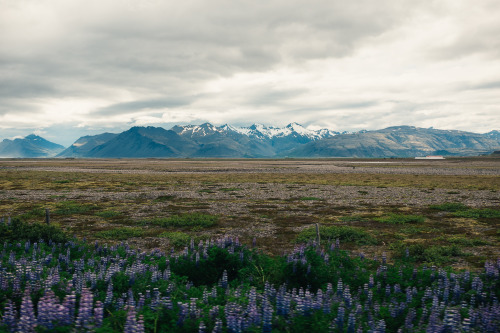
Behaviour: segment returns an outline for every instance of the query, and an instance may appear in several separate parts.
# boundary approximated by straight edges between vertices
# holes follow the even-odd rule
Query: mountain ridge
[[[295,157],[300,158],[345,157],[412,157],[436,154],[448,156],[471,156],[490,153],[500,150],[500,131],[495,130],[482,134],[456,130],[444,130],[403,125],[371,131],[364,130],[357,132],[337,132],[327,129],[311,130],[297,123],[291,123],[283,127],[266,126],[257,123],[247,127],[237,127],[227,124],[216,126],[208,122],[200,125],[177,125],[169,129],[150,126],[144,127],[136,126],[120,133],[105,133],[80,137],[68,149],[35,135],[13,140],[6,139],[0,142],[0,157],[54,157],[79,158],[265,158]]]
[[[62,151],[64,150],[64,147],[58,144],[49,141],[35,134],[31,134],[23,138],[17,138],[12,140],[8,139],[4,139],[0,144],[0,157],[5,158],[15,158],[20,157],[29,158],[50,157],[54,157]]]

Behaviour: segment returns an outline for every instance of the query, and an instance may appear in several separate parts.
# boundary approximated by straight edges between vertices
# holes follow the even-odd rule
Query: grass
[[[96,212],[95,215],[104,218],[112,218],[117,217],[121,215],[121,213],[116,211],[108,211],[110,210],[106,211]]]
[[[154,202],[165,202],[174,200],[176,197],[173,195],[161,195],[163,196],[158,196],[155,200],[154,198]]]
[[[490,245],[490,243],[489,242],[479,238],[468,238],[461,236],[444,236],[437,239],[445,241],[448,243],[457,245],[462,246],[471,247],[475,246]]]
[[[425,231],[427,229],[423,227],[409,226],[408,226],[403,228],[399,231],[402,233],[409,235],[417,234]]]
[[[20,219],[25,220],[39,219],[44,218],[46,213],[44,208],[39,207],[35,207],[29,211],[22,214],[18,216]]]
[[[69,215],[84,214],[92,210],[96,209],[97,208],[93,205],[86,204],[73,201],[64,201],[57,204],[54,213],[58,215]]]
[[[363,229],[349,226],[320,226],[319,230],[320,232],[320,236],[322,240],[333,240],[338,239],[342,242],[351,243],[355,243],[359,245],[374,245],[378,243],[376,239]],[[315,226],[310,228],[306,229],[299,234],[296,239],[297,242],[304,243],[316,239],[316,230]]]
[[[238,188],[233,187],[229,188],[220,188],[219,191],[226,192],[230,192],[239,191],[242,189]]]
[[[367,221],[368,219],[362,216],[356,215],[353,215],[349,216],[343,216],[339,218],[339,221],[344,222],[360,222]]]
[[[299,200],[304,201],[313,201],[322,200],[321,198],[313,197],[303,197],[299,198]]]
[[[441,211],[452,212],[462,211],[467,209],[469,208],[465,205],[461,203],[455,202],[449,202],[447,203],[440,204],[436,205],[433,205],[429,206],[430,209],[435,210]]]
[[[27,223],[20,219],[14,217],[10,225],[0,224],[0,240],[2,243],[7,240],[14,241],[28,240],[32,242],[37,242],[40,240],[44,240],[47,244],[51,240],[55,242],[65,242],[70,239],[68,235],[55,225],[49,225],[42,223]]]
[[[500,218],[500,210],[486,208],[480,209],[471,209],[473,208],[462,211],[458,211],[453,214],[453,215],[458,217],[473,218],[477,219],[480,218]]]
[[[383,217],[375,218],[375,221],[391,224],[398,224],[417,223],[421,223],[425,221],[425,217],[420,215],[413,215],[396,214],[392,214]]]
[[[218,183],[275,183],[298,184],[337,185],[357,186],[394,187],[434,188],[457,189],[479,189],[496,191],[500,190],[500,184],[497,176],[483,175],[468,176],[428,175],[424,177],[417,177],[413,175],[383,174],[340,174],[292,173],[288,174],[272,173],[212,173],[208,172],[201,174],[184,174],[178,173],[169,175],[168,183],[191,183],[195,182]],[[0,187],[6,189],[45,189],[58,188],[62,185],[66,185],[72,188],[78,188],[85,189],[97,187],[104,183],[110,189],[122,188],[125,183],[132,186],[132,184],[140,185],[157,184],[165,181],[164,175],[152,174],[94,174],[90,177],[86,174],[82,177],[69,184],[53,184],[54,177],[63,178],[74,177],[74,173],[53,171],[49,172],[43,171],[16,171],[0,170]],[[46,165],[51,166],[55,163],[64,163],[60,161],[51,163],[48,161],[44,163],[39,161],[40,166]],[[88,163],[82,162],[82,166],[88,167]],[[105,167],[112,169],[113,165]]]
[[[172,245],[176,248],[178,248],[186,246],[189,242],[191,238],[189,235],[183,232],[165,232],[159,235],[159,237],[170,239],[169,240],[171,245]]]
[[[218,222],[218,217],[213,215],[200,213],[186,213],[188,214],[176,215],[169,217],[155,218],[141,221],[145,224],[151,224],[163,227],[202,227],[206,228],[214,226]]]
[[[462,257],[468,255],[462,251],[458,245],[444,246],[440,245],[418,244],[405,244],[400,242],[391,246],[396,252],[396,257],[402,257],[406,256],[406,251],[408,251],[410,258],[418,263],[425,263],[439,265],[447,264],[453,261],[457,257]]]
[[[125,240],[134,237],[140,237],[144,235],[144,232],[142,228],[126,227],[118,228],[97,232],[95,235],[95,237],[108,240]]]

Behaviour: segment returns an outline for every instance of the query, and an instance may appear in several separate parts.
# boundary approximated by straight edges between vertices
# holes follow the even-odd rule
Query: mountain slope
[[[52,157],[64,150],[64,147],[58,144],[49,141],[37,135],[31,134],[24,138],[11,140],[7,139],[3,140],[0,144],[0,157],[30,158]]]
[[[288,156],[297,157],[410,157],[433,154],[450,155],[476,155],[480,153],[492,151],[500,147],[499,141],[480,134],[460,131],[417,128],[410,126],[397,126],[375,131],[368,131],[361,133],[338,135],[334,137],[314,142],[308,143],[293,150]]]
[[[106,157],[115,158],[124,157],[135,158],[158,157],[189,157],[198,147],[191,141],[181,137],[171,130],[167,130],[157,127],[133,127],[127,131],[123,132],[112,139],[92,149],[87,153],[86,157],[91,157],[102,158]]]
[[[96,147],[105,143],[118,136],[118,134],[108,133],[98,134],[100,135],[89,136],[85,136],[80,138],[74,143],[69,147],[59,154],[58,153],[57,157],[86,157],[91,150]]]
[[[175,126],[171,129],[183,137],[193,140],[200,147],[192,157],[218,157],[222,158],[253,157],[271,157],[275,155],[275,151],[268,141],[252,138],[237,131],[234,127],[227,125],[217,127],[208,123],[197,126],[190,125],[184,126]]]

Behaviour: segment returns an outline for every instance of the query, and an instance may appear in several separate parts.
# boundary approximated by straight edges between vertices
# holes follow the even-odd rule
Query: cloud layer
[[[105,128],[119,130],[133,125],[168,124],[208,121],[215,123],[250,124],[254,122],[282,125],[291,121],[338,130],[371,129],[400,124],[461,129],[482,132],[500,127],[500,5],[498,1],[388,1],[295,0],[258,2],[243,0],[184,1],[78,0],[0,0],[0,130],[4,133],[45,129],[55,135],[54,128],[75,127],[88,130]]]

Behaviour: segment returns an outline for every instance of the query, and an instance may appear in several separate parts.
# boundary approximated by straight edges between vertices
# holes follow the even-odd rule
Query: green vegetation
[[[322,200],[321,198],[313,197],[303,197],[299,198],[299,200],[306,201],[313,201]]]
[[[410,226],[408,226],[403,228],[399,231],[402,233],[410,235],[415,234],[421,233],[422,232],[426,230],[426,228],[424,227]]]
[[[435,210],[441,211],[452,212],[462,211],[467,209],[469,208],[465,205],[461,203],[453,202],[448,202],[450,203],[445,203],[436,205],[432,205],[428,208]]]
[[[156,202],[165,202],[174,200],[176,197],[173,195],[161,195],[163,196],[159,196],[153,201]]]
[[[468,255],[462,251],[458,245],[445,246],[439,245],[432,245],[419,243],[417,244],[407,244],[403,242],[398,242],[390,245],[395,252],[395,258],[405,258],[408,254],[412,261],[419,263],[423,263],[439,265],[443,265],[448,264],[453,261],[455,257],[462,257]]]
[[[41,240],[47,243],[50,241],[57,242],[65,242],[69,240],[69,236],[56,226],[38,223],[29,224],[17,218],[13,218],[10,225],[0,224],[0,242],[9,241],[24,241],[37,242]]]
[[[95,237],[108,240],[125,240],[134,237],[139,237],[143,236],[144,232],[143,229],[139,228],[125,227],[121,227],[123,228],[118,228],[97,232],[95,235]]]
[[[40,219],[44,217],[46,213],[44,208],[39,207],[35,207],[29,211],[22,214],[18,216],[20,219],[25,220]]]
[[[369,220],[365,217],[358,215],[352,215],[350,216],[343,216],[339,218],[339,221],[344,222],[361,222]]]
[[[179,248],[186,246],[189,242],[191,238],[189,235],[183,232],[164,232],[159,235],[159,237],[165,238],[169,239],[170,242],[174,247]]]
[[[473,218],[500,218],[500,209],[482,208],[471,208],[461,203],[445,203],[438,205],[431,205],[430,208],[436,210],[450,212],[454,213],[453,215],[458,217]]]
[[[141,222],[145,224],[150,224],[157,225],[163,227],[203,227],[207,228],[216,225],[218,217],[213,215],[200,213],[186,213],[188,214],[176,215],[169,217],[148,219]]]
[[[117,217],[121,215],[121,213],[116,211],[107,210],[107,211],[96,212],[95,215],[100,217],[108,219],[111,218]]]
[[[233,187],[229,188],[220,188],[219,191],[226,192],[230,192],[239,191],[242,189],[238,188]]]
[[[500,210],[484,208],[485,209],[471,209],[473,208],[461,211],[454,212],[454,216],[460,217],[471,218],[479,219],[477,218],[500,218]]]
[[[364,230],[360,228],[353,227],[347,226],[321,226],[319,228],[321,240],[334,240],[338,239],[343,242],[350,243],[355,243],[359,245],[372,245],[377,244],[377,240]],[[311,227],[301,232],[297,237],[296,241],[304,243],[316,239],[316,227]]]
[[[57,204],[54,213],[58,215],[67,215],[84,214],[92,210],[96,209],[97,208],[93,205],[88,204],[80,203],[73,201],[62,201]]]
[[[392,214],[383,217],[375,218],[375,221],[391,224],[397,224],[416,223],[421,223],[425,221],[425,216],[415,215],[414,215]]]
[[[487,245],[491,244],[483,239],[477,238],[468,238],[461,236],[444,236],[439,238],[439,240],[443,240],[449,243],[458,245],[462,246],[466,246],[470,247],[475,246]]]

